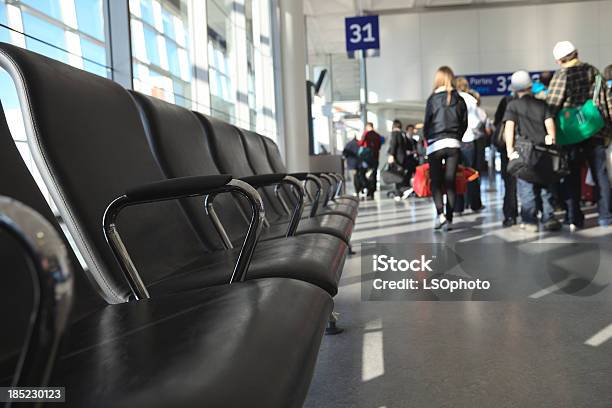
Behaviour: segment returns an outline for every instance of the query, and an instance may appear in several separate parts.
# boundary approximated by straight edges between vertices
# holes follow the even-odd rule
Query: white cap
[[[553,53],[555,60],[560,60],[575,51],[576,51],[576,48],[572,42],[568,41],[560,41],[554,46]]]
[[[510,86],[511,90],[515,92],[525,90],[531,88],[532,84],[532,80],[530,75],[527,71],[523,70],[519,70],[514,73],[511,78],[511,84]]]

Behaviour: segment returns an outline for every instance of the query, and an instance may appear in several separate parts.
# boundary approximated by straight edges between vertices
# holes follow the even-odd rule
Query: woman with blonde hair
[[[455,79],[453,71],[447,65],[438,69],[434,78],[433,92],[427,100],[423,131],[423,135],[427,143],[427,153],[430,169],[431,189],[437,213],[434,229],[449,228],[452,221],[456,195],[455,188],[455,177],[460,155],[461,139],[467,128],[467,108],[464,100],[455,89]],[[444,188],[446,192],[447,198],[445,213],[443,198]]]

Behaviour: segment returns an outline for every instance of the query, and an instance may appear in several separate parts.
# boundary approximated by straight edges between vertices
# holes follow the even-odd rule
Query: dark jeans
[[[467,194],[458,194],[455,205],[455,212],[463,212],[468,207],[475,211],[480,210],[482,206],[480,186],[480,178],[477,179],[467,184]],[[461,152],[461,163],[465,166],[473,168],[478,171],[482,171],[478,168],[480,167],[478,154],[479,154],[476,142],[470,142],[468,143],[462,143]]]
[[[570,145],[565,148],[568,154],[569,174],[562,179],[560,185],[560,192],[566,208],[566,218],[567,222],[581,227],[584,223],[584,216],[580,208],[581,192],[582,183],[581,182],[581,168],[584,161],[584,152],[582,146],[578,145]]]
[[[598,205],[599,221],[600,225],[609,225],[612,223],[611,204],[611,188],[606,167],[606,147],[597,139],[590,139],[586,149],[586,157],[598,190]]]
[[[353,182],[356,195],[357,194],[359,194],[363,188],[361,178],[362,180],[362,176],[359,169],[352,169],[351,172],[353,178]]]
[[[580,207],[582,182],[581,175],[581,168],[584,161],[586,159],[591,170],[593,178],[597,186],[599,222],[600,225],[608,225],[612,223],[612,214],[610,213],[611,197],[610,184],[606,169],[606,149],[602,142],[598,139],[593,138],[582,144],[569,146],[568,149],[569,156],[570,174],[563,179],[561,183],[561,195],[565,202],[567,210],[567,221],[572,224],[582,226],[584,222],[584,216]]]
[[[438,215],[444,213],[443,190],[446,189],[447,200],[446,213],[446,218],[450,221],[452,221],[456,195],[455,180],[457,167],[459,162],[460,150],[456,148],[447,148],[436,151],[428,156],[428,160],[430,167],[430,177],[432,194]]]
[[[538,220],[537,216],[538,212],[538,201],[541,200],[542,206],[542,222],[546,222],[554,218],[554,211],[555,207],[554,196],[548,187],[541,186],[533,184],[521,179],[518,179],[517,183],[519,199],[521,203],[521,218],[523,223],[528,224],[537,224]]]
[[[500,149],[501,163],[501,173],[504,183],[503,213],[505,218],[511,218],[516,219],[518,215],[517,186],[517,178],[507,173],[507,168],[509,159],[505,148],[502,149]]]
[[[374,162],[372,167],[365,169],[366,175],[369,173],[370,176],[365,176],[365,187],[367,188],[369,197],[373,197],[375,192],[377,188],[377,178],[378,166],[378,162]]]
[[[485,153],[486,155],[486,150],[488,139],[487,137],[480,137],[474,141],[476,150],[475,155],[475,162],[473,168],[480,172],[482,175],[487,169],[487,163]]]

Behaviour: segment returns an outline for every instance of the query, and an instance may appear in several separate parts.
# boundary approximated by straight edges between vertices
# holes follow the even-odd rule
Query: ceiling
[[[441,0],[304,0],[304,9],[307,21],[307,31],[309,54],[337,54],[344,53],[345,48],[344,39],[344,17],[366,14],[375,14],[382,15],[387,14],[420,13],[445,10],[478,8],[505,7],[532,4],[556,3],[576,0]]]

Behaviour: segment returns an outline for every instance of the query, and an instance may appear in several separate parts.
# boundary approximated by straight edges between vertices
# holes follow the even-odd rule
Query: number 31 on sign
[[[376,49],[380,49],[379,28],[379,18],[375,15],[369,15],[371,16],[347,17],[345,20],[346,47],[348,52],[360,50]]]

